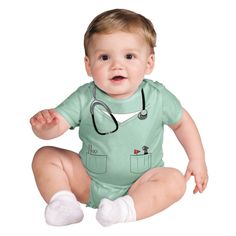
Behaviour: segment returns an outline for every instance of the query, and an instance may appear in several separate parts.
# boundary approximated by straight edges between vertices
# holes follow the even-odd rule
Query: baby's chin
[[[135,92],[136,91],[131,91],[126,89],[118,88],[114,89],[113,89],[106,92],[108,96],[109,96],[115,99],[125,99],[132,96]]]

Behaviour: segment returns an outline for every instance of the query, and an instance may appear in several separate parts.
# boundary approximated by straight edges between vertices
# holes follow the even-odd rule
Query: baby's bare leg
[[[53,147],[43,147],[36,152],[32,165],[37,185],[40,192],[43,197],[48,204],[45,211],[45,218],[47,223],[51,225],[58,226],[66,225],[80,222],[83,218],[84,215],[79,202],[87,203],[89,198],[90,178],[84,168],[78,154],[67,150]]]
[[[48,203],[53,195],[58,192],[64,190],[70,191],[74,193],[77,199],[82,203],[87,203],[89,198],[90,182],[90,178],[87,173],[79,157],[79,155],[71,151],[54,147],[43,147],[38,150],[35,155],[33,160],[32,167],[36,182],[36,183],[41,194],[45,201]]]
[[[184,177],[179,171],[173,168],[155,168],[145,173],[143,176],[142,176],[133,184],[128,192],[128,195],[123,197],[117,198],[116,200],[112,201],[108,199],[103,199],[100,204],[96,215],[98,222],[104,226],[109,226],[116,223],[129,222],[146,218],[155,214],[163,210],[181,198],[185,192],[186,184]]]
[[[132,198],[134,202],[136,212],[136,216],[137,220],[143,219],[153,215],[165,209],[177,201],[182,197],[185,192],[186,186],[186,182],[183,175],[176,169],[172,168],[156,168],[151,170],[146,173],[135,182],[129,190],[129,194]]]

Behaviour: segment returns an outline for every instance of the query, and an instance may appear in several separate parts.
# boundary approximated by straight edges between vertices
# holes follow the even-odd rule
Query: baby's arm
[[[48,109],[40,111],[31,118],[30,121],[32,128],[32,129],[36,136],[42,139],[52,139],[57,137],[61,135],[66,131],[68,130],[70,126],[69,125],[67,121],[54,109]]]
[[[197,128],[194,122],[189,114],[184,109],[183,114],[181,121],[174,125],[169,126],[174,132],[180,142],[184,148],[186,152],[189,159],[189,161],[185,175],[186,180],[187,180],[193,175],[195,179],[196,186],[193,192],[195,193],[199,192],[201,193],[205,190],[208,180],[207,167],[206,167],[204,150],[202,144],[200,136]]]

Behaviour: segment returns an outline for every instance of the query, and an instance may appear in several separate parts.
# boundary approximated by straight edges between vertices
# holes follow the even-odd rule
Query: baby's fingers
[[[58,114],[56,110],[54,109],[49,109],[48,111],[52,119],[58,119]]]
[[[196,175],[198,176],[195,176],[195,180],[196,186],[194,190],[194,193],[197,193],[199,191],[201,194],[203,191],[203,181],[200,175]]]
[[[49,110],[43,110],[41,113],[43,118],[45,122],[49,123],[55,118],[55,114]]]
[[[203,187],[203,192],[206,188],[208,183],[208,177],[207,175],[203,182],[202,189]]]
[[[33,116],[30,120],[31,127],[32,126],[36,126],[38,122],[36,118],[34,117]]]
[[[207,185],[208,179],[208,177],[202,178],[204,177],[198,176],[197,177],[196,175],[195,180],[196,185],[194,190],[193,193],[197,193],[198,192],[202,193],[205,189]]]
[[[48,110],[43,110],[34,115],[30,120],[30,122],[33,127],[40,128],[40,127],[45,125],[45,127],[47,127],[56,124],[58,120],[56,113],[54,109],[46,109]]]
[[[31,125],[33,126],[37,126],[41,124],[44,124],[45,122],[44,118],[41,112],[39,112],[33,116],[30,120]]]
[[[186,181],[187,182],[190,178],[192,176],[192,172],[191,171],[187,169],[184,176]]]
[[[200,192],[198,186],[196,185],[193,191],[194,195],[195,194],[199,192]]]

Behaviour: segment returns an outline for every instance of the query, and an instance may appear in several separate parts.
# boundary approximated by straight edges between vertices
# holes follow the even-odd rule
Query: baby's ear
[[[89,59],[86,55],[84,59],[84,60],[86,72],[87,72],[87,75],[91,77],[92,76],[91,72],[91,68]]]
[[[150,54],[148,58],[147,63],[145,74],[150,74],[152,71],[154,67],[155,63],[155,55],[154,54]]]

